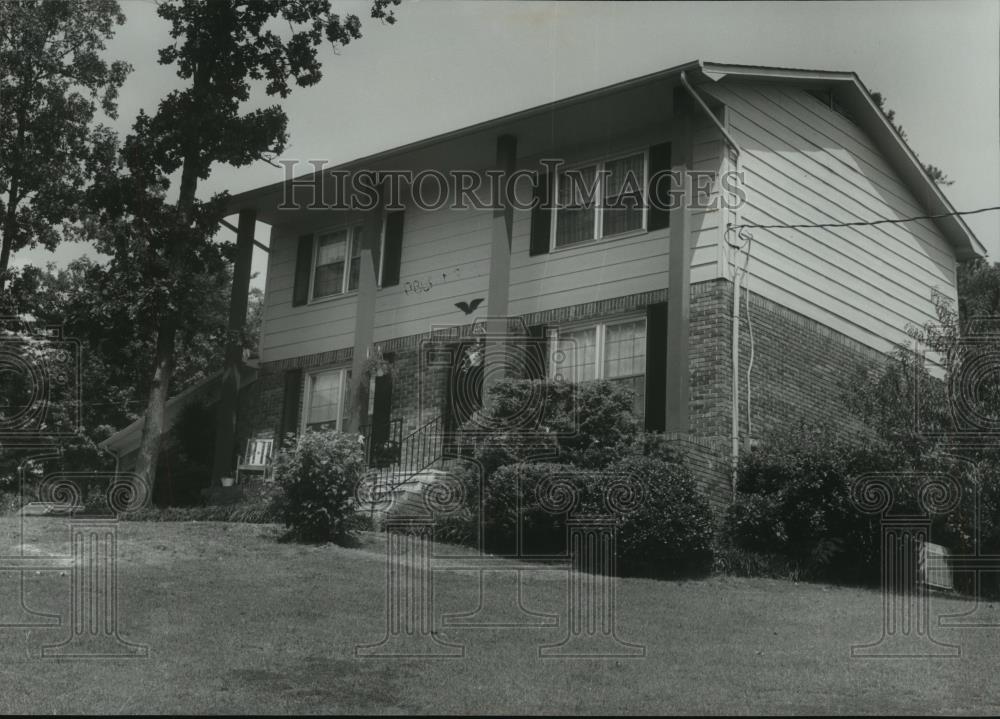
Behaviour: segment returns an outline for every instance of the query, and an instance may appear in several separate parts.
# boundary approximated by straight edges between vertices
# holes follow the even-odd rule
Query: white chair
[[[262,472],[264,481],[270,480],[272,454],[274,442],[273,438],[254,438],[248,440],[245,455],[239,460],[236,470],[235,482],[239,485],[241,472]]]

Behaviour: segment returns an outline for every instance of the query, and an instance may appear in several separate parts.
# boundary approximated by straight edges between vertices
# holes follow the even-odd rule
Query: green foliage
[[[149,507],[122,515],[122,519],[129,521],[175,522],[188,521],[206,521],[252,523],[256,524],[275,523],[281,521],[281,515],[272,504],[260,501],[252,501],[228,505],[217,505],[182,507]]]
[[[618,525],[617,545],[621,567],[624,572],[673,577],[705,574],[711,570],[713,561],[714,518],[707,501],[699,491],[686,465],[649,456],[628,455],[611,466],[607,476],[627,481],[635,497],[625,510],[616,514]],[[607,495],[600,504],[593,495],[591,509],[602,512],[601,504],[607,505]]]
[[[280,104],[262,107],[252,88],[261,84],[267,97],[287,98],[293,86],[312,86],[321,79],[320,47],[325,43],[338,47],[360,37],[361,20],[355,15],[340,16],[332,12],[329,0],[261,0],[251,3],[166,0],[158,4],[157,14],[170,24],[170,43],[159,51],[159,63],[173,66],[183,85],[163,98],[152,116],[141,111],[122,149],[122,170],[94,190],[93,205],[104,213],[89,229],[105,236],[104,243],[115,257],[123,291],[144,318],[150,338],[155,336],[156,348],[148,370],[151,378],[145,428],[136,466],[136,473],[154,480],[165,402],[170,389],[177,350],[177,336],[198,313],[198,304],[219,279],[233,254],[232,245],[212,242],[226,203],[223,195],[206,202],[197,201],[198,184],[220,163],[238,167],[279,155],[287,144],[287,117]],[[391,24],[395,20],[390,7],[400,0],[372,0],[371,17]],[[176,203],[166,202],[172,174],[179,173]]]
[[[117,94],[131,67],[125,62],[107,62],[100,57],[106,43],[125,19],[116,0],[78,0],[62,2],[21,1],[0,3],[0,74],[4,79],[0,91],[0,295],[5,287],[10,255],[20,249],[40,244],[52,250],[62,236],[63,224],[78,220],[84,185],[113,165],[114,134],[106,127],[92,123],[99,107],[108,117],[115,117]]]
[[[521,463],[502,466],[486,479],[483,496],[483,518],[485,549],[493,553],[530,555],[563,554],[567,552],[567,519],[581,516],[603,516],[616,523],[618,564],[622,572],[670,577],[704,574],[712,567],[713,518],[707,502],[701,495],[685,466],[649,457],[628,455],[600,471],[555,463]],[[467,524],[451,521],[449,538],[460,537]],[[519,531],[522,545],[516,545]]]
[[[274,478],[283,491],[277,503],[285,524],[291,531],[292,536],[300,540],[318,542],[331,541],[344,542],[349,532],[349,520],[354,511],[354,501],[358,487],[365,473],[364,447],[356,435],[329,431],[306,431],[295,444],[280,451],[274,461]]]
[[[201,502],[200,491],[210,486],[212,466],[214,457],[215,427],[215,411],[201,402],[191,402],[180,411],[174,424],[164,437],[163,448],[160,453],[157,475],[160,479],[154,487],[152,501],[159,506],[185,506],[196,505]]]
[[[578,384],[541,380],[503,380],[490,387],[492,405],[474,417],[467,427],[489,429],[470,437],[470,451],[484,466],[488,474],[498,467],[540,455],[551,461],[595,469],[605,467],[620,456],[630,444],[638,429],[638,423],[632,413],[632,393],[613,382],[599,381]]]
[[[895,111],[886,107],[886,97],[879,92],[871,92],[870,95],[873,101],[902,139],[907,141],[907,135],[902,126],[895,121]],[[954,181],[949,178],[941,169],[931,164],[922,164],[923,169],[927,175],[934,183],[946,186],[954,184]]]
[[[935,475],[953,477],[959,485],[969,481],[955,457],[930,451],[915,459],[907,449],[870,436],[840,436],[824,425],[802,427],[797,431],[767,438],[759,447],[742,455],[738,466],[737,499],[728,510],[722,540],[725,554],[733,550],[758,557],[777,557],[788,566],[794,566],[802,577],[851,582],[873,583],[878,579],[881,559],[880,516],[864,512],[852,497],[852,483],[875,472],[892,497],[893,514],[922,514],[917,495]],[[961,515],[934,516],[933,541],[951,542]]]
[[[587,501],[590,481],[586,471],[568,465],[543,462],[531,463],[526,462],[501,466],[486,479],[483,489],[483,525],[485,549],[490,553],[533,555],[558,554],[566,551],[566,526],[567,512],[553,511],[553,505],[544,506],[539,497],[556,491],[556,485],[560,486],[567,496],[576,496],[578,504]],[[522,545],[518,546],[516,538],[521,531]]]
[[[467,424],[467,451],[476,462],[458,477],[465,487],[466,510],[437,520],[434,534],[439,540],[477,545],[481,521],[486,552],[527,555],[564,554],[567,550],[567,519],[578,516],[603,515],[617,524],[619,566],[624,572],[662,576],[684,576],[707,572],[712,566],[713,519],[709,506],[699,492],[681,454],[660,434],[641,432],[633,413],[631,392],[614,383],[601,381],[578,384],[532,380],[503,380],[492,386],[491,405]]]

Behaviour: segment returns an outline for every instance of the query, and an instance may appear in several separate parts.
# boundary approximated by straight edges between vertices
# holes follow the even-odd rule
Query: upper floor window
[[[644,193],[647,182],[647,153],[644,151],[564,170],[556,176],[556,209],[553,213],[553,247],[557,248],[644,229],[645,225]]]
[[[642,317],[627,320],[561,329],[555,332],[555,340],[552,344],[552,356],[549,365],[553,374],[571,382],[582,382],[600,379],[616,380],[633,389],[636,393],[633,411],[638,417],[643,415],[645,390],[646,356],[646,319]]]
[[[338,295],[357,290],[360,276],[361,226],[339,229],[321,234],[316,237],[313,259],[312,283],[310,296],[312,300]]]

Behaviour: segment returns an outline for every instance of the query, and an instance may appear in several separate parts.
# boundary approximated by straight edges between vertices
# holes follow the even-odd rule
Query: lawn
[[[278,543],[279,528],[266,525],[130,522],[119,525],[120,632],[123,638],[149,646],[148,658],[70,660],[37,658],[42,645],[61,642],[70,631],[66,625],[43,629],[2,629],[0,712],[205,713],[695,713],[996,713],[1000,708],[1000,689],[994,660],[1000,629],[933,629],[936,639],[961,645],[961,657],[950,659],[851,659],[850,645],[874,640],[880,635],[880,594],[874,591],[757,579],[715,578],[685,582],[626,579],[619,583],[619,636],[647,647],[644,659],[539,659],[537,646],[557,642],[567,629],[563,626],[493,629],[439,627],[441,639],[466,645],[463,659],[354,658],[354,646],[378,641],[384,634],[385,565],[383,536],[367,534],[356,549]],[[34,610],[65,614],[69,605],[69,570],[28,572],[25,602]],[[478,604],[478,576],[464,571],[435,574],[436,613],[472,610]],[[559,572],[526,573],[522,602],[533,611],[564,614],[567,581]],[[55,519],[29,519],[24,540],[25,555],[69,554],[65,523]],[[19,540],[17,519],[0,519],[0,548],[9,551]],[[971,602],[943,597],[934,601],[934,610],[955,613],[973,608]],[[502,594],[507,573],[496,574],[490,597]],[[3,599],[8,599],[16,573],[3,572]],[[1000,614],[987,607],[986,614],[1000,622]],[[0,612],[17,611],[8,600]]]

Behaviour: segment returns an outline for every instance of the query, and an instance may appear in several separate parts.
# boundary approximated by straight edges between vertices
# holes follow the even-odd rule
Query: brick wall
[[[884,355],[803,315],[751,292],[749,296],[749,321],[745,294],[740,307],[740,365],[739,382],[740,404],[739,424],[741,444],[750,438],[759,439],[767,433],[793,429],[802,423],[828,423],[844,432],[862,427],[859,421],[848,409],[844,401],[859,368],[872,366],[884,360]],[[733,284],[725,278],[693,285],[690,312],[691,354],[690,436],[673,436],[680,449],[685,450],[714,505],[731,498],[732,416],[732,316]],[[753,361],[749,387],[752,427],[747,426],[747,373],[751,360],[751,329],[753,336]]]
[[[240,392],[236,433],[238,450],[242,455],[248,438],[268,435],[277,438],[279,433],[284,395],[284,380],[282,372],[271,369],[266,371],[262,368],[255,382]]]

